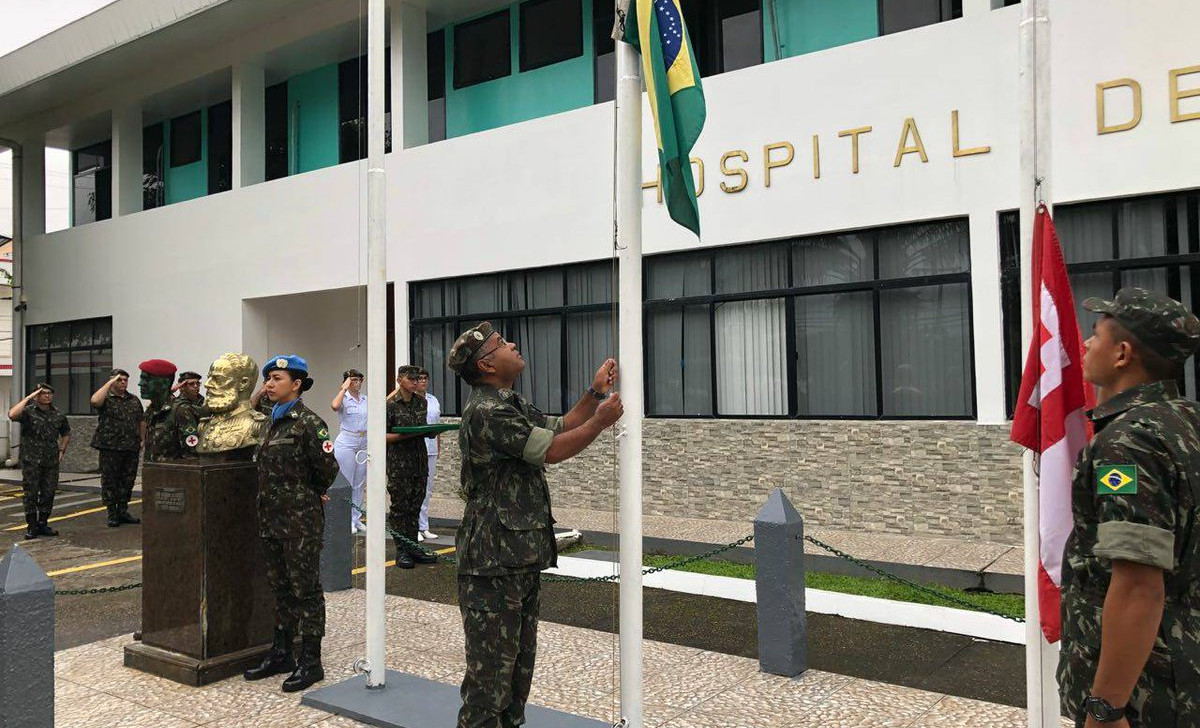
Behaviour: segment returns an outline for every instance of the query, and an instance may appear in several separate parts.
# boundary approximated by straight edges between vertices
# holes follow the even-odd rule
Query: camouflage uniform
[[[539,600],[540,570],[557,565],[557,556],[548,486],[543,463],[555,434],[562,429],[560,418],[547,416],[514,391],[476,385],[463,410],[459,441],[462,459],[461,490],[466,502],[464,515],[456,535],[459,603],[466,637],[466,671],[461,690],[464,703],[459,713],[458,728],[477,728],[521,725],[532,680],[536,651]]]
[[[99,415],[96,430],[90,446],[99,450],[102,500],[106,506],[122,510],[126,509],[130,499],[138,466],[138,453],[141,447],[140,425],[143,414],[143,407],[140,399],[130,393],[120,396],[110,392],[103,404],[98,410]]]
[[[198,409],[195,403],[185,398],[172,398],[159,407],[148,410],[145,417],[147,429],[144,457],[144,462],[161,462],[193,459],[197,457],[195,448],[198,443],[197,429],[198,425]]]
[[[1102,611],[1112,576],[1112,561],[1117,560],[1151,566],[1163,570],[1165,602],[1161,624],[1152,650],[1125,709],[1131,728],[1200,726],[1200,536],[1195,530],[1200,511],[1200,406],[1181,397],[1175,381],[1156,381],[1125,389],[1090,412],[1096,436],[1081,453],[1072,484],[1073,529],[1064,550],[1062,602],[1062,649],[1057,673],[1063,712],[1083,725],[1083,704],[1090,692],[1100,657]],[[1164,323],[1138,319],[1138,311],[1155,317],[1168,299],[1134,289],[1122,289],[1113,303],[1089,299],[1084,305],[1090,310],[1111,314],[1144,345],[1174,361],[1182,362],[1196,345],[1180,350],[1154,326]],[[1166,320],[1181,336],[1200,340],[1200,324],[1179,303],[1170,301],[1175,307]],[[1170,319],[1181,311],[1192,321]]]
[[[325,603],[319,576],[319,564],[324,528],[324,509],[321,499],[337,476],[338,468],[326,423],[299,400],[287,413],[271,425],[256,454],[259,488],[257,510],[267,569],[267,576],[276,600],[277,625],[288,633],[310,638],[323,637],[325,624]]]
[[[60,455],[58,446],[60,438],[70,434],[70,426],[65,415],[52,404],[47,409],[34,404],[28,404],[17,421],[21,427],[20,458],[26,522],[30,527],[46,524],[50,516],[58,480]]]
[[[428,477],[428,459],[424,438],[415,437],[388,443],[386,468],[387,476],[387,486],[390,502],[388,527],[416,544],[418,535],[418,518],[424,498],[426,482]],[[398,395],[387,403],[386,418],[388,431],[395,427],[408,426],[424,426],[426,422],[427,402],[423,397],[414,394],[407,403]],[[398,549],[403,545],[411,549],[408,545],[398,543]]]

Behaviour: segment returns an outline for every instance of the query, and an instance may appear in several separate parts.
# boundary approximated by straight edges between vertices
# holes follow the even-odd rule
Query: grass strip
[[[962,607],[947,600],[942,600],[903,584],[883,579],[855,577],[814,572],[809,571],[805,576],[806,586],[810,588],[921,604],[958,608]],[[930,583],[929,587],[1005,615],[1015,617],[1024,617],[1024,596],[1017,594],[1002,594],[982,592],[968,592]],[[679,569],[683,571],[744,579],[755,579],[755,565],[716,560],[708,560],[687,565]],[[643,562],[646,567],[664,566],[680,557],[648,554],[644,556]]]

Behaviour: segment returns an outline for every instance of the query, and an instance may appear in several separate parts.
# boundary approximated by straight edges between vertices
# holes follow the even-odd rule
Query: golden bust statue
[[[249,452],[248,448],[255,447],[260,443],[265,432],[266,417],[251,406],[250,397],[258,375],[257,363],[245,354],[227,353],[215,361],[210,367],[206,384],[206,408],[209,414],[199,421],[197,452],[203,455],[222,455],[240,451]]]

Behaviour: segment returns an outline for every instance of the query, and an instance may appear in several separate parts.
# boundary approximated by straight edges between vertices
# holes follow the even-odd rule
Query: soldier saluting
[[[610,358],[598,369],[591,388],[563,418],[547,416],[512,389],[526,365],[515,345],[505,341],[486,321],[460,335],[448,355],[448,366],[473,388],[463,411],[459,442],[462,459],[461,493],[467,504],[456,536],[459,604],[465,630],[466,668],[461,691],[463,702],[458,718],[458,728],[496,728],[521,725],[534,671],[539,605],[540,571],[555,565],[557,557],[550,500],[544,466],[576,456],[623,415],[619,394],[609,393],[617,378],[617,363]]]
[[[128,392],[129,373],[121,369],[113,369],[111,378],[91,396],[90,402],[99,415],[91,446],[99,451],[99,465],[101,477],[101,494],[108,513],[107,526],[117,527],[123,524],[137,524],[141,521],[129,514],[128,507],[138,467],[138,456],[144,436],[143,407],[140,400]]]
[[[1072,485],[1073,529],[1064,551],[1062,606],[1062,647],[1058,671],[1063,711],[1082,727],[1151,728],[1200,725],[1200,534],[1196,531],[1200,508],[1200,406],[1181,397],[1176,382],[1183,374],[1183,365],[1200,343],[1200,321],[1178,301],[1138,288],[1124,288],[1111,301],[1089,298],[1083,307],[1101,315],[1087,341],[1083,364],[1085,378],[1098,387],[1099,405],[1089,413],[1096,435],[1080,455]]]
[[[10,409],[8,415],[11,420],[21,425],[20,459],[25,513],[27,528],[24,539],[33,539],[39,536],[57,536],[58,532],[48,525],[58,481],[60,463],[70,438],[70,426],[65,415],[53,405],[54,388],[44,383]]]
[[[325,678],[321,660],[321,644],[325,629],[325,602],[319,574],[319,562],[323,539],[325,493],[338,475],[338,467],[326,423],[303,403],[299,396],[313,386],[305,359],[294,355],[271,358],[263,369],[266,396],[274,403],[269,428],[256,455],[258,470],[258,516],[269,584],[276,599],[276,623],[273,645],[260,666],[244,672],[245,680],[256,680],[291,671],[281,688],[285,692],[300,691]],[[292,657],[293,642],[298,633],[302,641],[298,661]]]

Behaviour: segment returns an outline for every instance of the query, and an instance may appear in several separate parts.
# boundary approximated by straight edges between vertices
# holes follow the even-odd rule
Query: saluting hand
[[[605,394],[609,392],[616,383],[618,375],[618,369],[616,360],[609,357],[601,366],[596,373],[591,387],[600,394]]]
[[[623,415],[624,411],[622,401],[619,393],[613,393],[598,406],[594,416],[602,428],[608,428],[617,422]]]

